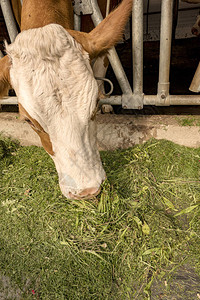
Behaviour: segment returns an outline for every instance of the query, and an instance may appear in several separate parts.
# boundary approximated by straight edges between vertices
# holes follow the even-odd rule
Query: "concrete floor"
[[[200,115],[191,116],[185,115],[121,115],[107,114],[103,115],[97,115],[97,133],[99,149],[102,150],[113,150],[119,148],[127,148],[137,144],[142,143],[153,137],[156,139],[166,139],[181,145],[192,147],[200,147]],[[40,140],[36,133],[31,128],[29,125],[21,121],[18,113],[2,112],[0,114],[0,131],[5,135],[19,140],[22,145],[34,145],[41,146]],[[192,126],[183,126],[182,123],[188,123]]]

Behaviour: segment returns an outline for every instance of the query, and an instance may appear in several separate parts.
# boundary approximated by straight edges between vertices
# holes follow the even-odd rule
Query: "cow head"
[[[67,30],[56,24],[50,24],[43,27],[22,31],[13,43],[5,47],[9,57],[4,58],[0,63],[1,70],[0,87],[2,93],[6,92],[9,82],[15,90],[18,98],[20,112],[23,117],[40,137],[44,148],[53,159],[59,176],[60,187],[64,195],[69,198],[85,198],[98,194],[101,184],[105,178],[105,174],[97,148],[96,126],[93,116],[97,104],[98,92],[98,87],[90,65],[90,59],[104,52],[115,44],[120,37],[132,6],[132,0],[124,0],[126,1],[125,10],[122,5],[121,12],[125,14],[123,19],[119,10],[120,6],[109,16],[96,28],[89,34]]]
[[[196,21],[191,30],[192,34],[198,36],[199,38],[200,34],[200,15],[198,15]]]

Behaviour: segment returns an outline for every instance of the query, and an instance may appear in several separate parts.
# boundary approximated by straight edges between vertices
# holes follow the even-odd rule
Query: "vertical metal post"
[[[134,2],[133,0],[132,21],[132,44],[133,66],[133,90],[134,106],[137,106],[137,108],[142,108],[143,106],[143,96],[144,98],[143,89],[143,1],[139,0],[135,0]]]
[[[9,0],[1,0],[0,3],[3,14],[7,28],[11,42],[13,42],[18,33],[17,29],[13,15]]]
[[[123,94],[128,94],[132,95],[132,90],[128,80],[125,73],[118,56],[116,50],[113,48],[109,50],[109,54],[108,57],[114,72],[118,81]],[[93,8],[93,13],[91,16],[93,22],[96,27],[103,19],[103,17],[100,10],[98,5],[97,0],[91,0],[92,10]]]
[[[74,30],[79,31],[80,31],[81,27],[81,16],[76,14],[75,12],[74,14]]]
[[[108,52],[108,58],[119,84],[123,94],[126,95],[132,95],[132,90],[128,80],[125,72],[122,65],[117,53],[116,49],[113,46]]]
[[[169,85],[170,85],[169,81],[170,67],[171,47],[172,31],[173,9],[173,1],[171,0],[162,0],[161,9],[161,21],[160,42],[160,50],[159,71],[159,77],[158,88],[156,105],[169,105],[169,100],[168,102],[169,96]]]

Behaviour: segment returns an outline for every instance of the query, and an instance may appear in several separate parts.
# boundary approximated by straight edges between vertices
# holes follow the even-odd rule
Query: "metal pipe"
[[[122,104],[123,108],[128,109],[142,109],[143,107],[143,101],[144,97],[143,90],[143,1],[139,0],[135,0],[134,2],[133,0],[132,19],[132,46],[133,68],[133,93],[130,98],[122,96]]]
[[[110,11],[110,2],[112,1],[108,0],[107,0],[106,7],[106,17],[107,17]]]
[[[169,103],[168,106],[171,105],[200,105],[200,97],[197,95],[169,95],[168,98],[169,98],[168,103]],[[163,106],[161,103],[161,105],[157,103],[157,95],[145,95],[144,98],[144,105],[150,105]]]
[[[0,99],[0,105],[17,105],[18,103],[17,97],[11,96],[13,97],[6,97],[5,99],[5,97],[2,99]]]
[[[97,0],[91,0],[91,4],[92,6],[93,12],[91,16],[93,22],[95,26],[96,27],[103,19],[103,17],[100,10],[98,5]]]
[[[117,105],[122,105],[122,96],[111,96],[108,98],[100,99],[99,102],[99,106],[104,105],[102,104]]]
[[[169,95],[169,101],[170,105],[200,105],[200,99],[199,95]],[[114,96],[111,96],[108,98],[98,100],[100,105],[104,104],[117,105],[122,105],[122,95],[118,95]],[[18,104],[17,97],[11,96],[13,97],[9,97],[1,99],[0,100],[0,105],[16,105]],[[144,105],[157,105],[157,95],[144,95]]]
[[[76,14],[75,12],[74,15],[74,30],[80,31],[81,27],[81,16]]]
[[[199,95],[170,95],[169,98],[170,105],[200,105],[200,99]]]
[[[200,105],[200,97],[197,95],[169,95],[168,98],[168,104],[164,106],[177,105]],[[144,98],[144,105],[150,105],[163,106],[162,104],[158,103],[157,99],[157,95],[145,95]]]
[[[132,90],[126,75],[120,61],[116,51],[115,48],[113,48],[109,50],[108,54],[108,58],[112,67],[116,77],[122,90],[123,94],[132,94]],[[103,19],[103,17],[99,8],[98,4],[96,0],[91,0],[92,10],[93,8],[93,13],[91,16],[93,22],[96,27]]]
[[[169,95],[169,105],[200,105],[200,97],[197,95]],[[108,98],[102,99],[99,101],[100,105],[103,104],[117,105],[121,105],[122,103],[122,96],[113,96]],[[144,95],[144,105],[157,105],[157,95]]]
[[[102,104],[106,104],[121,105],[122,101],[122,96],[109,96],[111,97],[99,100],[99,104],[102,105]],[[2,99],[0,99],[0,105],[16,105],[18,104],[18,100],[16,96],[12,96],[10,97],[5,97]]]
[[[139,0],[135,0],[134,2],[133,0],[132,21],[132,45],[133,65],[133,92],[140,95],[143,95],[143,1]]]
[[[128,80],[125,72],[121,64],[121,62],[116,51],[114,47],[108,51],[108,58],[119,84],[123,94],[132,94],[132,90]]]
[[[9,35],[11,41],[12,43],[15,39],[18,33],[15,21],[13,15],[11,7],[9,0],[1,0],[0,4],[1,6],[2,11],[5,21],[6,25]]]
[[[161,3],[161,20],[160,41],[160,50],[159,71],[158,93],[158,105],[166,105],[168,94],[169,96],[169,84],[170,86],[169,79],[170,68],[171,46],[172,31],[173,9],[173,1],[171,0],[162,0]]]

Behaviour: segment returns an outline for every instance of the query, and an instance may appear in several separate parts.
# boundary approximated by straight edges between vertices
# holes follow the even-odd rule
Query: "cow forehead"
[[[14,42],[10,45],[6,45],[6,49],[8,53],[14,56],[20,56],[22,58],[28,55],[39,55],[39,58],[45,59],[49,58],[50,60],[58,57],[62,57],[65,51],[70,48],[73,48],[73,51],[77,54],[81,52],[82,48],[80,44],[76,42],[76,40],[72,37],[68,31],[64,29],[61,25],[55,24],[51,24],[38,28],[34,28],[25,30],[18,34]]]
[[[72,36],[61,26],[56,24],[49,24],[49,25],[39,28],[23,31],[17,36],[15,41],[10,45],[6,45],[6,50],[12,61],[12,66],[16,71],[20,69],[20,74],[24,73],[26,78],[30,81],[34,74],[35,71],[39,72],[39,75],[43,75],[47,69],[48,73],[52,72],[51,76],[54,76],[54,81],[57,75],[59,75],[61,80],[65,82],[68,77],[73,77],[73,75],[80,75],[84,78],[86,74],[84,73],[92,73],[92,70],[90,66],[89,55],[85,52],[80,44],[76,42]],[[66,75],[66,79],[61,77]]]
[[[46,132],[45,122],[41,117],[42,112],[46,113],[47,111],[54,114],[59,113],[63,110],[73,113],[82,110],[83,117],[87,118],[94,110],[98,93],[97,84],[91,68],[88,55],[66,30],[61,25],[51,24],[44,27],[21,32],[13,43],[7,47],[7,51],[12,61],[11,74],[11,80],[20,102],[30,115],[40,123]]]

